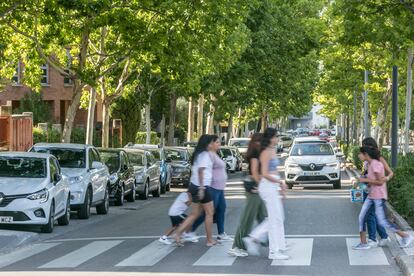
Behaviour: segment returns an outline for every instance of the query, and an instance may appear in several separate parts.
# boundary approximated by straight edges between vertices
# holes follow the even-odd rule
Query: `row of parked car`
[[[181,147],[168,147],[160,148],[155,145],[143,145],[129,144],[123,149],[99,149],[90,145],[54,143],[40,143],[33,146],[29,152],[18,152],[0,153],[0,224],[39,225],[42,232],[52,233],[56,219],[60,225],[68,225],[71,212],[76,211],[79,219],[88,219],[93,206],[98,214],[107,214],[111,201],[116,205],[123,205],[125,200],[131,202],[140,199],[147,199],[151,193],[153,197],[158,197],[170,189],[171,184],[179,184],[188,185],[191,171],[190,159],[193,149]]]

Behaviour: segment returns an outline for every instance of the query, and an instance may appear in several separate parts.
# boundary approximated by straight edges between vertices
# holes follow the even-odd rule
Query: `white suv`
[[[61,171],[59,163],[55,157],[49,154],[16,152],[11,152],[7,153],[0,153],[0,224],[41,225],[41,232],[52,233],[56,219],[60,225],[65,225],[69,224],[70,216],[70,191],[67,177],[61,176]]]
[[[285,162],[285,180],[290,189],[292,188],[294,184],[333,184],[334,189],[341,189],[341,174],[340,163],[332,147],[328,142],[320,140],[301,138],[297,138],[294,142],[289,154]]]
[[[81,219],[87,219],[90,215],[90,207],[95,206],[98,214],[107,214],[109,209],[109,173],[108,169],[102,162],[98,150],[94,147],[90,145],[78,144],[50,143],[38,143],[32,147],[31,151],[49,153],[55,156],[61,165],[63,174],[68,176],[69,180],[71,195],[71,210],[78,210],[78,217]]]

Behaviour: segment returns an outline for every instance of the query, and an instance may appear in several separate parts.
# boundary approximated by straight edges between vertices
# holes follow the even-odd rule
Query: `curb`
[[[40,238],[39,234],[38,233],[26,232],[17,231],[5,230],[0,230],[0,254],[9,252],[10,251],[28,244],[39,240]]]
[[[396,257],[396,261],[398,265],[401,269],[402,270],[402,274],[406,276],[414,276],[414,256],[404,255],[399,255]]]

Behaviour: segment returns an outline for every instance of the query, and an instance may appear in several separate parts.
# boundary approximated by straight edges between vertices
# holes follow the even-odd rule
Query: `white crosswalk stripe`
[[[2,268],[11,265],[15,263],[33,256],[40,253],[48,250],[60,244],[61,243],[44,243],[40,244],[35,244],[32,246],[19,249],[10,253],[4,255],[0,255],[0,268]]]
[[[372,266],[389,265],[386,255],[381,247],[372,248],[368,250],[352,250],[352,246],[357,244],[361,241],[357,238],[347,238],[346,241],[349,259],[349,264],[352,266]]]
[[[226,243],[218,245],[217,245],[210,248],[192,265],[195,266],[231,266],[234,262],[236,259],[236,257],[230,256],[227,253],[228,251],[231,247],[231,243]]]
[[[290,256],[290,260],[274,260],[271,265],[274,266],[310,266],[311,262],[313,246],[313,238],[301,238],[297,239],[287,239],[287,243],[290,248],[286,254]]]
[[[129,257],[116,265],[116,266],[121,267],[128,266],[126,267],[143,266],[152,266],[156,264],[176,249],[173,245],[167,245],[163,244],[156,240],[151,243]]]
[[[96,241],[89,244],[66,255],[56,259],[46,264],[41,266],[40,268],[74,268],[103,253],[114,247],[122,242],[118,240],[116,241]]]

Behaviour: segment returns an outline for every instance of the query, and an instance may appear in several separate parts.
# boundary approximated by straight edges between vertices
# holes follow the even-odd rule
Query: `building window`
[[[48,85],[49,83],[49,68],[48,64],[42,64],[41,67],[42,72],[41,77],[41,84],[44,85]]]
[[[21,65],[19,60],[17,67],[16,66],[16,70],[15,74],[12,78],[13,85],[20,85],[21,83]]]
[[[71,86],[73,84],[72,79],[69,79],[71,78],[65,76],[64,79],[64,85],[67,86]],[[69,73],[69,70],[63,70],[68,73]]]

